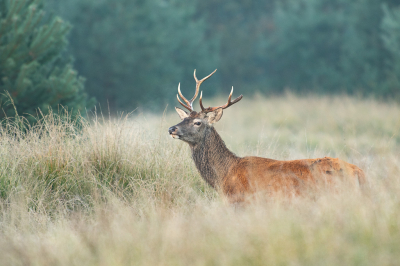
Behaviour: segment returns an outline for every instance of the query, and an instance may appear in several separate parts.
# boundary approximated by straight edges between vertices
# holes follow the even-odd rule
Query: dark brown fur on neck
[[[239,158],[227,148],[224,142],[214,128],[215,127],[210,127],[206,132],[204,136],[203,141],[194,145],[190,145],[192,153],[192,157],[199,172],[204,180],[214,188],[217,189],[221,185],[222,181],[234,164],[238,162]]]

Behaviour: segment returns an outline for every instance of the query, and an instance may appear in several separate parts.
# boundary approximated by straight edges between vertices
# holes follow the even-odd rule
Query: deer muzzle
[[[171,137],[174,138],[178,138],[179,140],[179,135],[177,133],[177,127],[175,126],[171,126],[173,127],[170,127],[168,131]]]

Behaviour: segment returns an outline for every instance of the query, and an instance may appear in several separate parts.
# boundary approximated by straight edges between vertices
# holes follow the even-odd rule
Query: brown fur
[[[221,188],[223,192],[232,201],[243,201],[246,195],[259,191],[263,191],[271,195],[282,194],[286,196],[296,196],[301,195],[303,191],[320,186],[331,186],[339,179],[343,181],[349,181],[354,185],[361,185],[365,184],[365,177],[363,171],[356,166],[348,163],[337,158],[323,157],[325,158],[282,161],[256,157],[246,157],[238,159],[240,160],[228,170],[222,181]],[[343,179],[348,178],[348,180]]]

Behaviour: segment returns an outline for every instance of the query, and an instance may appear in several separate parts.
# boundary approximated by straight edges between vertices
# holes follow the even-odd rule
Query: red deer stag
[[[178,114],[183,121],[176,125],[169,128],[169,133],[173,138],[183,140],[189,144],[195,164],[203,179],[214,188],[223,192],[230,202],[243,202],[247,196],[259,191],[264,191],[268,193],[279,193],[289,196],[301,194],[302,190],[322,182],[329,185],[338,177],[348,177],[351,183],[362,185],[366,182],[363,171],[356,166],[336,158],[324,157],[324,158],[283,161],[251,156],[242,158],[237,156],[229,150],[213,126],[217,122],[222,118],[223,110],[240,101],[243,96],[241,95],[232,101],[233,86],[226,105],[204,108],[202,102],[202,91],[199,100],[201,111],[196,113],[193,108],[193,101],[197,98],[201,83],[215,73],[215,71],[199,81],[194,70],[194,78],[196,82],[196,89],[193,98],[189,101],[182,95],[179,83],[177,97],[180,104],[190,111],[190,114],[179,108],[175,108]],[[179,96],[183,99],[184,103],[180,100]]]

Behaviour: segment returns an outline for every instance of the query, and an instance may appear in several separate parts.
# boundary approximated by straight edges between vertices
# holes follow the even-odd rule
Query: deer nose
[[[170,127],[168,131],[169,131],[169,134],[171,134],[178,128],[175,126],[171,126],[173,127]]]

